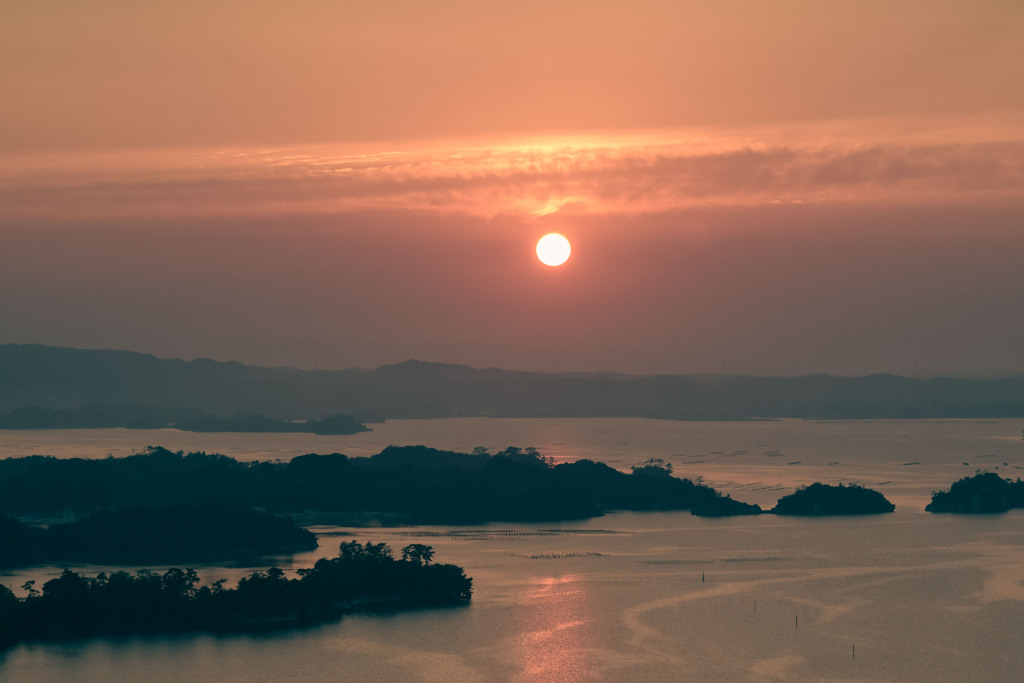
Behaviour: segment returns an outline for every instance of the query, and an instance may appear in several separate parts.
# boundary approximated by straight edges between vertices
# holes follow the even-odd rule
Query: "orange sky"
[[[897,372],[914,374],[1024,372],[1024,270],[1018,263],[1024,236],[1024,6],[1017,2],[518,2],[155,2],[42,0],[5,7],[0,40],[0,341],[131,349],[169,356],[317,367],[372,366],[411,358],[512,368],[649,372],[842,373]],[[550,229],[573,239],[573,259],[557,271],[536,264],[532,243]]]

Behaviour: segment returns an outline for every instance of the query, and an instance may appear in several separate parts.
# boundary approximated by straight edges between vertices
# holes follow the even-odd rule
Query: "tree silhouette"
[[[422,565],[429,564],[433,558],[434,552],[431,546],[422,544],[411,544],[402,548],[402,560],[412,562],[418,565]]]

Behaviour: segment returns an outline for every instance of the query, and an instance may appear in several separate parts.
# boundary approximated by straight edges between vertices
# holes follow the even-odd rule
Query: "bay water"
[[[706,520],[681,512],[614,512],[591,520],[536,524],[500,523],[467,527],[317,528],[321,548],[309,553],[268,559],[260,565],[296,569],[335,553],[341,540],[387,542],[395,551],[410,543],[427,543],[436,549],[435,561],[459,563],[474,580],[474,600],[465,607],[343,617],[338,623],[262,635],[139,637],[20,645],[0,655],[0,681],[1014,681],[1024,672],[1024,511],[979,516],[937,515],[923,511],[931,492],[982,469],[1015,479],[1024,467],[1024,445],[1018,420],[681,422],[634,419],[464,419],[375,423],[373,431],[349,436],[294,434],[196,434],[167,430],[0,431],[0,458],[39,454],[61,457],[120,457],[156,444],[173,450],[218,452],[243,460],[284,460],[308,452],[372,456],[388,445],[423,445],[459,451],[532,446],[559,462],[588,458],[625,470],[656,457],[671,464],[676,475],[697,478],[738,499],[768,507],[798,486],[814,483],[856,483],[879,490],[897,506],[894,514],[866,517],[788,518],[771,515]],[[17,594],[27,578],[46,579],[60,568],[36,567],[0,575]],[[252,567],[221,565],[200,568],[205,579],[236,579]],[[78,565],[82,573],[112,569]]]

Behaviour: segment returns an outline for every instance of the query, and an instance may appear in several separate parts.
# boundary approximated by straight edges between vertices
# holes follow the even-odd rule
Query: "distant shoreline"
[[[90,426],[145,426],[178,424],[197,417],[231,418],[259,414],[275,420],[320,419],[329,415],[347,415],[360,422],[457,417],[635,417],[682,420],[823,419],[1024,419],[1024,375],[989,378],[934,377],[925,379],[883,374],[852,377],[828,375],[774,376],[526,372],[410,360],[373,369],[313,370],[262,367],[200,359],[187,361],[125,351],[73,349],[29,344],[0,344],[0,415],[28,411],[45,420],[45,411],[77,415],[75,425],[89,426],[87,419],[102,419]]]
[[[99,429],[123,428],[128,429],[176,429],[180,431],[202,433],[309,433],[319,435],[349,435],[372,430],[365,425],[349,416],[337,415],[322,418],[299,420],[283,420],[256,414],[231,417],[219,417],[200,411],[192,411],[192,415],[169,423],[166,416],[158,418],[153,411],[141,408],[93,406],[70,409],[42,408],[31,405],[0,414],[0,430],[17,431],[40,430]]]

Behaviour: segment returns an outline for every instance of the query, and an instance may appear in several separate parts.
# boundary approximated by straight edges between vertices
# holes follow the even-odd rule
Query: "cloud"
[[[323,213],[375,210],[490,216],[502,214],[539,216],[551,213],[651,213],[698,206],[751,206],[783,203],[965,201],[1014,200],[1024,184],[1024,141],[1012,138],[941,142],[922,140],[865,142],[855,139],[769,140],[746,137],[664,136],[548,140],[345,155],[329,147],[179,151],[81,156],[59,159],[8,159],[0,168],[0,196],[8,223],[93,219],[110,220],[176,216],[228,216]]]

